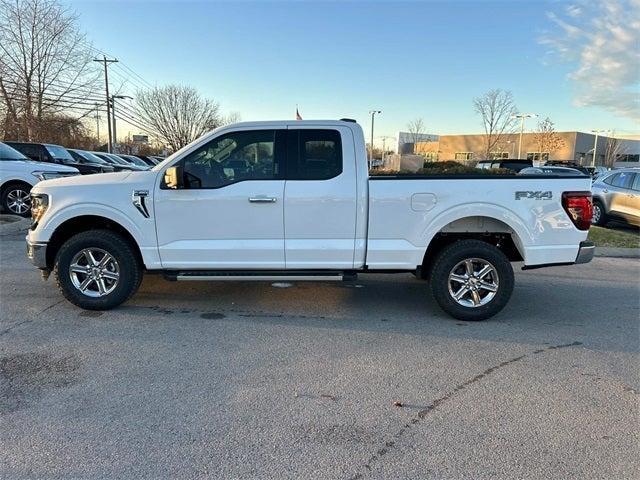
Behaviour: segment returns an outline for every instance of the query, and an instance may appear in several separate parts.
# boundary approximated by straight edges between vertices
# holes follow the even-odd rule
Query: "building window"
[[[438,153],[436,152],[428,152],[424,154],[425,160],[427,162],[434,162],[438,160]]]
[[[454,159],[457,160],[471,160],[473,156],[473,153],[471,152],[456,152],[454,155]]]
[[[488,160],[493,160],[508,159],[509,157],[509,153],[507,152],[491,152],[488,157]]]
[[[549,152],[527,152],[527,160],[538,161],[548,161],[549,159]]]
[[[618,154],[616,157],[616,161],[619,162],[640,162],[640,154]]]

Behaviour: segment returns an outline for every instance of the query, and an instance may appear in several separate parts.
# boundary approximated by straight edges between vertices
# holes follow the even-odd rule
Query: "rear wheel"
[[[606,224],[608,220],[605,212],[604,205],[598,200],[594,200],[593,205],[593,209],[592,224],[599,226],[602,226]]]
[[[434,298],[443,310],[455,318],[463,320],[475,321],[487,319],[498,313],[507,303],[513,291],[514,281],[513,269],[508,259],[500,249],[483,241],[475,240],[460,240],[446,247],[437,255],[431,273],[431,288]]]
[[[25,183],[18,182],[14,182],[3,187],[1,195],[1,204],[4,211],[11,214],[27,217],[30,215],[31,205],[30,192],[31,186]]]
[[[58,286],[66,299],[79,307],[91,310],[108,310],[128,300],[137,290],[142,280],[142,269],[132,247],[123,237],[109,230],[91,230],[74,235],[62,245],[56,257],[54,269]]]

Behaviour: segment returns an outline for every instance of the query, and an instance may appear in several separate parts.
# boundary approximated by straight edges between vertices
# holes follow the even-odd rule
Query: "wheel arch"
[[[523,261],[525,256],[523,237],[526,233],[526,229],[522,226],[517,227],[506,219],[488,215],[472,215],[466,216],[462,215],[437,222],[423,257],[421,269],[421,276],[426,279],[429,275],[435,258],[440,251],[456,241],[468,239],[476,239],[492,245],[500,249],[510,261]]]
[[[47,268],[52,269],[54,264],[57,253],[64,242],[74,235],[89,230],[104,229],[119,233],[131,247],[140,265],[144,265],[142,253],[137,241],[130,231],[118,222],[108,217],[97,215],[80,215],[68,219],[59,224],[53,232],[47,244],[46,257]]]

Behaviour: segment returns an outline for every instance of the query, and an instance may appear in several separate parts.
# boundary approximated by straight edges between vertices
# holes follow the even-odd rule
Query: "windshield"
[[[75,161],[71,155],[67,150],[62,147],[55,145],[45,145],[45,147],[50,154],[54,159],[63,160],[67,160],[71,162]]]
[[[29,159],[16,150],[3,143],[0,143],[0,160],[27,160]]]
[[[86,160],[93,163],[104,164],[109,164],[106,161],[96,155],[95,155],[90,152],[78,150],[74,150],[76,153]]]
[[[148,165],[141,159],[137,157],[130,155],[125,155],[126,158],[131,160],[134,163],[139,166],[148,167]]]

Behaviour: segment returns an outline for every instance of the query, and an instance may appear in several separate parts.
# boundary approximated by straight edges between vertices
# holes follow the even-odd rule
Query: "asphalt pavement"
[[[180,478],[261,479],[366,479],[559,478],[640,479],[639,396],[640,259],[595,258],[592,264],[517,272],[515,292],[507,308],[495,318],[479,323],[457,321],[445,315],[428,295],[426,284],[408,275],[364,275],[355,283],[297,283],[293,284],[168,282],[157,276],[146,276],[138,294],[120,308],[106,312],[82,311],[63,300],[51,278],[47,283],[26,260],[20,231],[0,236],[0,478],[149,479]]]

